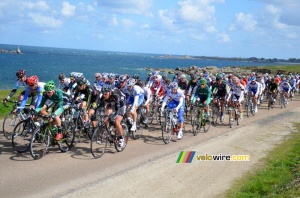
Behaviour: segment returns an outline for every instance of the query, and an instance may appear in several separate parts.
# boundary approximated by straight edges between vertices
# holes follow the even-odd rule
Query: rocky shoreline
[[[229,67],[231,66],[219,68],[215,66],[197,67],[199,66],[191,66],[187,68],[182,68],[176,67],[175,69],[163,68],[159,69],[155,68],[143,68],[147,71],[159,70],[161,73],[170,74],[175,74],[179,72],[185,73],[185,74],[189,75],[194,74],[199,75],[202,73],[208,72],[212,75],[219,73],[231,74],[236,75],[244,75],[248,76],[251,72],[254,72],[264,74],[266,73],[271,74],[271,70],[265,69],[261,69],[257,67],[254,66],[250,67]],[[285,73],[285,71],[279,71],[276,73]]]

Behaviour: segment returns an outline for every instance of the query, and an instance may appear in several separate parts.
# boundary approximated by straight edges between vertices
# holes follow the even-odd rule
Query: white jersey
[[[59,83],[57,87],[58,89],[63,90],[65,88],[69,88],[70,80],[70,78],[65,78],[64,80],[64,84],[63,82],[62,84],[60,80]]]
[[[278,90],[281,91],[283,91],[284,89],[284,91],[289,93],[291,89],[291,87],[289,83],[287,82],[282,82],[280,85]]]
[[[183,104],[185,97],[184,91],[179,88],[178,88],[176,93],[172,93],[172,90],[168,90],[166,95],[163,101],[163,102],[162,106],[166,106],[165,105],[169,99],[170,97],[171,99],[172,100],[180,103],[178,105],[176,108],[179,109]]]
[[[233,95],[232,100],[234,101],[238,100],[240,102],[244,100],[244,92],[245,88],[241,83],[238,87],[235,83],[231,88],[231,91],[229,92],[228,99],[232,96],[230,95]]]

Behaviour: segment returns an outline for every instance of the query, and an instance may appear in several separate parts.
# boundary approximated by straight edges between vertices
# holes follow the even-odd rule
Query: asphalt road
[[[187,191],[190,184],[197,182],[193,180],[176,181],[179,178],[166,177],[170,179],[158,185],[154,185],[155,190],[151,188],[143,189],[144,194],[137,193],[140,186],[147,186],[147,183],[137,183],[143,176],[152,177],[154,181],[159,181],[159,178],[169,171],[169,167],[177,166],[176,161],[180,151],[186,150],[201,145],[210,144],[210,140],[220,139],[230,133],[234,133],[256,123],[269,117],[280,120],[280,115],[289,115],[285,112],[296,110],[299,105],[299,96],[284,109],[280,109],[277,105],[274,109],[268,111],[265,103],[260,107],[258,113],[254,116],[247,119],[245,115],[242,124],[230,129],[226,120],[223,125],[219,125],[215,127],[211,127],[208,133],[203,133],[203,131],[195,137],[190,130],[190,125],[186,125],[186,130],[182,140],[175,140],[166,145],[160,137],[162,132],[156,123],[147,130],[144,130],[143,137],[138,140],[130,139],[125,150],[119,153],[112,147],[109,153],[106,153],[101,159],[94,159],[90,152],[90,141],[85,141],[79,144],[66,153],[61,153],[57,147],[50,148],[50,153],[39,160],[33,160],[29,153],[18,154],[14,152],[9,141],[1,134],[0,139],[0,187],[1,197],[95,197],[114,197],[122,192],[123,184],[125,182],[128,188],[135,189],[136,193],[132,193],[130,197],[153,197],[151,193],[160,189],[166,194],[157,194],[163,197],[173,197],[177,195],[181,197],[182,188],[176,188],[178,181]],[[160,161],[164,161],[168,164],[162,164],[159,168],[160,172],[153,171],[150,167],[147,171],[146,167]],[[97,194],[101,188],[110,190],[101,194]],[[140,170],[139,174],[133,174],[135,170]],[[259,123],[260,128],[266,123]],[[196,194],[189,197],[199,197]],[[218,147],[222,148],[222,144],[219,143]],[[108,182],[113,180],[116,179],[116,182]],[[172,187],[167,188],[170,184]],[[257,130],[258,128],[250,130]]]

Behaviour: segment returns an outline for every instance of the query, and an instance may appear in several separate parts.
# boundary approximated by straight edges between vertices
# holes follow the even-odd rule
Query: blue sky
[[[65,1],[53,0],[42,1],[32,0],[0,0],[0,44],[9,44],[69,48],[131,52],[185,55],[235,57],[284,58],[300,58],[300,0],[294,0],[80,0]]]

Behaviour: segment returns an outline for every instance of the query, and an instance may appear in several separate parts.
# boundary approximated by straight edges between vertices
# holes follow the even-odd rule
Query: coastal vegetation
[[[295,124],[297,130],[292,133],[290,137],[281,144],[277,146],[272,151],[268,153],[266,158],[262,160],[261,167],[245,175],[239,180],[235,182],[235,183],[227,193],[227,197],[241,198],[246,197],[298,197],[300,194],[300,152],[299,154],[300,146],[300,123]]]

